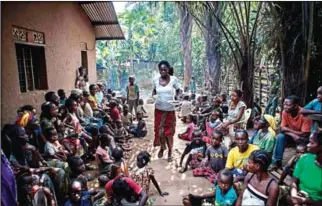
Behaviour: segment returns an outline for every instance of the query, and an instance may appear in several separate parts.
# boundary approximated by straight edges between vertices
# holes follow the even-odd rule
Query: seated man
[[[281,166],[285,147],[285,142],[293,141],[297,144],[304,143],[308,141],[308,137],[310,133],[311,127],[311,120],[303,116],[300,112],[302,108],[298,106],[299,98],[293,95],[286,98],[284,102],[284,110],[282,113],[281,131],[276,138],[276,142],[273,153],[273,161],[269,169],[270,171],[275,170]]]
[[[317,90],[317,98],[313,100],[309,103],[302,109],[300,113],[304,115],[309,115],[313,116],[314,115],[319,117],[322,117],[322,86],[320,86]],[[322,128],[322,125],[320,121],[316,120],[314,120],[312,125],[311,132],[318,131],[316,130],[322,131],[321,126]],[[320,119],[322,118],[318,118]]]

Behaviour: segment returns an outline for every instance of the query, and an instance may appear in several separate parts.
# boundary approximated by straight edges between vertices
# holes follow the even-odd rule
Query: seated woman
[[[218,184],[215,185],[215,190],[207,194],[199,195],[190,194],[189,193],[188,198],[184,198],[183,202],[184,206],[189,206],[196,205],[196,200],[208,199],[212,199],[213,203],[213,205],[218,205],[233,206],[235,203],[237,199],[237,194],[233,186],[233,175],[231,171],[227,169],[224,169],[219,172],[218,179]]]
[[[137,126],[134,126],[134,124],[131,128],[130,126],[130,133],[134,135],[135,137],[142,138],[146,136],[147,134],[147,130],[145,121],[143,119],[143,112],[139,111],[137,113],[137,119],[138,123]]]
[[[243,130],[245,127],[245,123],[237,123],[244,120],[245,119],[245,115],[244,113],[246,109],[246,104],[241,100],[243,94],[241,90],[236,90],[238,89],[234,90],[233,90],[231,94],[231,101],[229,104],[228,115],[226,119],[224,119],[224,123],[222,124],[222,128],[226,129],[231,128],[229,130],[231,134],[234,130],[242,128]]]
[[[80,140],[82,145],[86,148],[86,142],[89,146],[90,147],[92,143],[93,145],[92,138],[92,137],[87,134],[81,125],[80,122],[75,113],[77,109],[77,102],[72,99],[67,99],[65,103],[68,111],[69,112],[67,116],[64,120],[63,123],[70,128],[74,130],[74,132],[75,132],[80,135]],[[87,154],[91,156],[89,151],[86,151]]]
[[[200,131],[199,130],[195,130],[193,134],[193,138],[192,142],[188,143],[181,157],[179,166],[183,168],[180,171],[180,173],[184,173],[187,169],[188,165],[190,165],[193,169],[199,167],[202,163],[202,159],[205,155],[205,153],[207,146],[205,142],[201,139],[202,135]],[[187,154],[189,154],[188,159],[187,159],[184,167],[182,167],[182,163],[184,158]]]
[[[301,156],[296,165],[293,174],[290,197],[288,198],[291,204],[296,206],[303,205],[321,205],[322,203],[322,150],[322,135],[319,133],[313,133],[309,138],[308,151],[310,152]]]
[[[195,127],[195,120],[193,115],[192,114],[188,114],[185,120],[186,124],[187,122],[187,127],[185,132],[180,134],[178,134],[179,139],[190,141],[192,141],[192,137]]]
[[[245,178],[244,183],[244,187],[236,203],[236,206],[246,205],[267,206],[273,206],[277,205],[279,193],[279,188],[277,183],[268,173],[268,168],[271,162],[271,157],[266,151],[262,150],[257,150],[252,152],[250,156],[248,161],[247,168],[249,172]]]
[[[261,149],[266,150],[264,151],[268,152],[271,156],[274,149],[275,143],[275,135],[270,132],[269,131],[270,124],[265,117],[266,116],[262,116],[258,122],[254,122],[258,124],[257,125],[258,132],[257,132],[255,137],[249,141],[249,143],[257,146]],[[268,116],[267,114],[266,118]]]
[[[142,187],[143,190],[148,194],[149,194],[150,182],[151,182],[151,180],[155,187],[158,191],[161,197],[162,196],[170,194],[166,192],[162,192],[156,179],[154,175],[154,170],[149,165],[150,160],[151,156],[149,153],[144,151],[145,152],[140,152],[137,157],[137,168],[132,172],[130,176],[132,180]]]

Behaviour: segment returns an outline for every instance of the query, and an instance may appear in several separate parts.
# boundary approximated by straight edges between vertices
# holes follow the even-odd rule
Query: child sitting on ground
[[[137,108],[137,112],[143,112],[143,118],[147,118],[148,116],[146,110],[145,111],[143,104],[144,106],[144,102],[143,99],[139,99]]]
[[[102,134],[101,136],[100,134],[100,145],[97,147],[95,156],[97,164],[98,164],[100,174],[105,173],[107,173],[109,169],[111,164],[114,162],[112,158],[111,157],[112,152],[111,147],[111,139],[113,139],[106,134]]]
[[[63,105],[65,104],[66,99],[67,99],[65,90],[63,89],[59,89],[57,93],[58,93],[59,99],[60,104]]]
[[[119,111],[117,107],[118,104],[117,103],[115,100],[113,100],[109,103],[110,111],[110,116],[113,122],[117,121],[115,120],[120,120],[121,118],[120,112]]]
[[[232,172],[228,169],[224,169],[219,172],[218,179],[218,183],[215,187],[215,190],[210,193],[201,195],[188,194],[188,198],[184,198],[183,203],[184,206],[186,206],[199,205],[202,199],[212,199],[211,201],[212,205],[225,206],[233,206],[235,203],[237,199],[237,194],[233,186],[233,176]],[[198,200],[199,204],[196,204]]]
[[[180,119],[181,117],[182,122],[186,123],[186,120],[188,116],[192,111],[192,104],[189,100],[189,95],[185,94],[183,97],[183,100],[181,106]]]
[[[128,177],[129,175],[128,170],[128,166],[124,159],[124,157],[123,150],[119,147],[115,148],[112,152],[112,157],[113,157],[115,161],[114,165],[118,166],[120,168],[120,172],[125,176]]]
[[[201,162],[202,158],[204,157],[207,146],[205,142],[201,139],[202,135],[200,131],[199,130],[195,130],[193,133],[193,141],[188,144],[187,145],[181,157],[179,166],[183,168],[180,171],[180,173],[184,173],[186,171],[189,164],[193,169],[198,167]],[[187,154],[189,154],[188,158],[184,166],[185,167],[182,167],[182,163],[184,158]]]
[[[75,133],[74,131],[70,131],[68,135],[62,140],[62,143],[65,148],[71,155],[72,156],[82,157],[85,154],[84,149],[79,138],[79,134]]]
[[[123,126],[122,120],[120,119],[119,119],[115,121],[116,125],[116,127],[114,131],[114,137],[116,142],[124,143],[126,138],[127,136],[128,138],[128,133],[124,127]]]
[[[191,114],[189,114],[186,119],[187,127],[185,132],[180,134],[178,134],[179,139],[190,141],[192,141],[192,137],[195,127],[195,119],[193,115]]]
[[[64,150],[62,146],[58,141],[58,138],[56,129],[52,127],[50,127],[45,129],[43,133],[47,140],[47,141],[44,148],[44,154],[47,160],[47,164],[52,167],[55,167],[63,169],[66,171],[68,166],[66,162],[67,158],[67,155],[72,155],[68,151]]]
[[[86,167],[83,160],[79,157],[71,157],[68,159],[68,163],[70,170],[70,179],[76,179],[82,183],[84,189],[88,190],[87,182],[90,181],[91,181],[95,178],[85,176],[84,171],[85,173]]]
[[[148,152],[144,151],[145,152],[140,152],[137,157],[137,167],[131,174],[131,179],[135,182],[140,186],[141,186],[144,191],[149,195],[149,191],[151,179],[155,187],[158,191],[161,197],[162,196],[170,194],[166,192],[162,192],[156,179],[154,175],[154,170],[149,165],[150,159],[151,161],[151,156]]]
[[[207,166],[206,167],[196,168],[193,172],[194,176],[202,176],[206,177],[209,181],[213,183],[216,182],[218,172],[223,169],[225,168],[227,158],[228,154],[228,149],[222,144],[223,138],[223,133],[220,131],[214,131],[211,141],[211,146],[208,147],[205,154],[205,157],[203,166]]]
[[[129,130],[129,127],[133,124],[133,120],[132,115],[129,111],[129,106],[126,104],[124,104],[123,107],[123,111],[121,115],[121,119],[125,128],[128,130]]]
[[[220,115],[218,111],[215,111],[211,113],[211,115],[206,122],[206,135],[208,136],[203,137],[203,140],[208,143],[206,144],[211,144],[211,138],[208,137],[210,137],[214,134],[213,133],[222,123],[219,117],[219,115]]]
[[[288,162],[284,168],[282,173],[278,182],[279,185],[282,185],[287,175],[292,175],[295,166],[300,157],[307,152],[307,146],[305,144],[301,144],[297,146],[296,151],[296,155],[291,158]]]
[[[146,136],[147,134],[147,130],[145,121],[143,119],[143,112],[139,111],[137,113],[137,118],[138,122],[137,126],[134,126],[134,125],[130,127],[130,133],[134,135],[135,137],[142,138]]]

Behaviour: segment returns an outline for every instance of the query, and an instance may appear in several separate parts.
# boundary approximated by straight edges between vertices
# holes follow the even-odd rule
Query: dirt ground
[[[177,134],[181,132],[184,127],[183,123],[177,119],[176,134],[174,138],[174,145],[173,160],[171,163],[167,162],[167,152],[165,151],[163,159],[159,159],[157,155],[159,148],[153,148],[154,130],[154,104],[146,104],[145,108],[149,116],[146,120],[148,135],[143,139],[134,139],[133,149],[130,157],[128,160],[129,170],[135,167],[137,154],[141,151],[148,151],[152,157],[151,166],[155,171],[155,175],[156,179],[159,183],[161,190],[164,191],[169,192],[168,196],[161,197],[153,185],[150,186],[150,192],[149,196],[155,200],[154,205],[182,205],[182,197],[190,193],[199,194],[204,192],[212,186],[208,180],[202,177],[193,177],[191,169],[184,173],[183,174],[179,173],[180,167],[178,167],[181,155],[185,147],[186,142],[177,138]],[[284,162],[288,160],[295,152],[291,149],[287,149],[285,152],[285,158]],[[90,187],[98,187],[97,181],[90,182]],[[96,171],[89,171],[88,175],[96,175]],[[252,135],[253,131],[249,129],[249,135]]]

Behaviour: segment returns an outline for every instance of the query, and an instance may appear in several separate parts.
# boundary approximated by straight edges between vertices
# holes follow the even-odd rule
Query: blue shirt
[[[62,99],[60,99],[60,103],[61,105],[65,105],[66,98]]]
[[[192,93],[195,93],[196,91],[196,82],[193,80],[191,80],[190,83],[190,89]]]
[[[318,111],[322,111],[322,103],[318,101],[320,100],[317,99],[315,99],[313,100],[304,107],[304,109],[306,109]],[[312,127],[311,128],[311,132],[314,132],[315,131],[315,127],[316,121],[313,121]]]
[[[74,204],[69,200],[66,202],[64,206],[92,206],[91,198],[90,193],[89,191],[85,190],[86,191],[82,191],[82,195],[81,199],[80,204],[76,205]]]
[[[221,190],[217,184],[216,188],[215,205],[221,206],[234,205],[237,199],[237,195],[232,185],[225,195],[223,195],[221,191]]]

